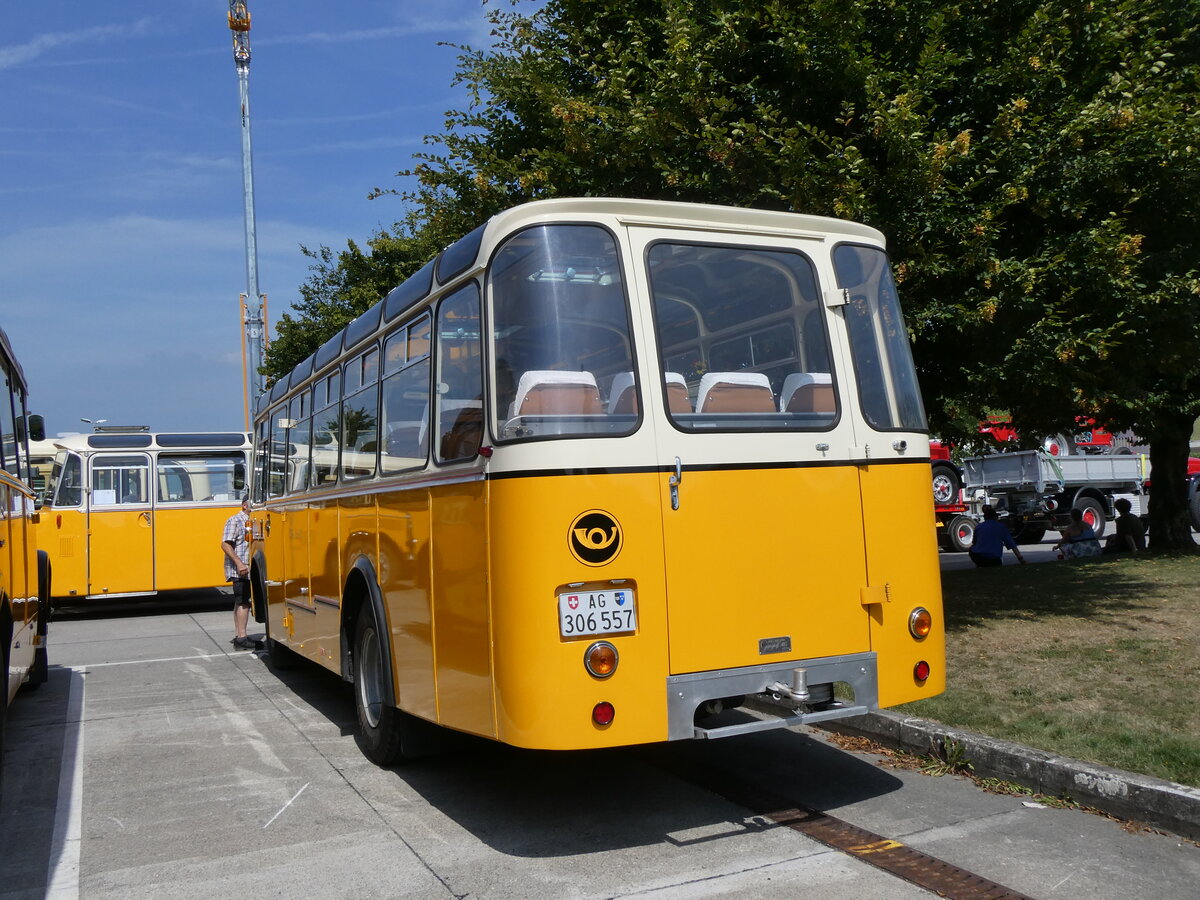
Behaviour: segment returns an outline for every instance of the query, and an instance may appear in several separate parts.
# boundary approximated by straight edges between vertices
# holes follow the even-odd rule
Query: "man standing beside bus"
[[[229,518],[224,525],[221,548],[224,554],[225,577],[233,586],[235,635],[231,642],[238,649],[257,649],[262,643],[249,638],[246,633],[251,603],[251,592],[248,561],[249,555],[248,527],[249,523],[249,497],[243,497],[240,511]]]

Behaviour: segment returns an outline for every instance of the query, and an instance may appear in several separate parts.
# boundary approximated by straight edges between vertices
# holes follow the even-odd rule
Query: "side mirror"
[[[42,415],[30,414],[19,418],[15,421],[15,432],[18,440],[22,440],[27,436],[30,441],[41,441],[45,439],[44,421]]]

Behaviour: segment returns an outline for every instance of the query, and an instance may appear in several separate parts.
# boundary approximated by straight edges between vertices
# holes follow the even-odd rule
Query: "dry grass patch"
[[[948,724],[1066,755],[1200,787],[1200,609],[1200,555],[1146,556],[1135,558],[1089,560],[942,573],[947,628],[948,688],[942,696],[903,707],[904,711]]]

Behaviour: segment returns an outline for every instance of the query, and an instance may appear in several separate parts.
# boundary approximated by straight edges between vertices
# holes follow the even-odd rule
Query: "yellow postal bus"
[[[273,657],[300,654],[354,683],[365,750],[381,764],[403,758],[414,717],[524,748],[570,749],[723,736],[780,725],[833,719],[938,694],[944,687],[944,640],[925,417],[882,234],[859,224],[795,214],[638,200],[562,199],[531,203],[500,214],[450,247],[275,384],[256,410],[252,580]],[[742,707],[754,699],[777,709],[776,717],[751,716]]]
[[[0,766],[3,758],[3,734],[8,707],[22,685],[36,685],[46,681],[48,673],[47,640],[49,580],[50,572],[45,555],[38,552],[35,539],[37,515],[28,441],[42,439],[40,418],[26,414],[27,384],[21,367],[13,353],[7,335],[0,329],[0,511],[0,682]]]
[[[211,432],[153,433],[137,430],[116,429],[58,439],[49,501],[42,511],[42,543],[51,555],[54,572],[54,603],[65,604],[92,599],[145,595],[163,591],[217,587],[225,583],[220,542],[223,525],[238,509],[247,484],[249,438],[245,432]]]

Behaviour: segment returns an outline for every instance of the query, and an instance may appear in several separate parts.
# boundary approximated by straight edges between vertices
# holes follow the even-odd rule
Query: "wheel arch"
[[[379,649],[385,671],[390,674],[384,681],[385,702],[392,707],[396,707],[396,701],[389,625],[375,568],[368,558],[359,556],[351,566],[344,585],[341,608],[341,670],[343,680],[350,682],[354,681],[353,646],[358,620],[365,608],[370,609],[380,633]]]

